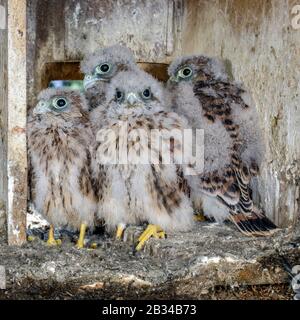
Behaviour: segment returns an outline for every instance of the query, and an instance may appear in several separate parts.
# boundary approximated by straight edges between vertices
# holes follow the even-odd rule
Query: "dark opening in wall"
[[[80,65],[79,67],[80,62],[76,61],[72,62],[53,62],[45,63],[42,73],[41,85],[42,89],[44,89],[48,87],[50,82],[54,80],[81,80],[83,79],[83,75],[80,71]]]
[[[83,80],[83,75],[80,71],[80,61],[70,61],[68,62],[51,62],[45,63],[42,73],[41,84],[41,89],[44,89],[48,87],[50,82],[54,80]],[[167,70],[168,68],[168,64],[160,63],[155,63],[139,62],[138,65],[145,71],[149,73],[153,76],[160,81],[166,82],[168,78]]]
[[[164,63],[151,63],[141,62],[137,64],[142,68],[140,69],[142,69],[150,74],[160,81],[165,82],[168,80],[168,69],[169,65]]]

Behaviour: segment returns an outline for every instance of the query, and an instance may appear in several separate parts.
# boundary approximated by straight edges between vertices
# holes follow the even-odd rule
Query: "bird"
[[[204,215],[217,221],[231,220],[244,235],[251,236],[265,236],[273,234],[278,228],[267,218],[262,209],[253,204],[252,189],[253,181],[259,174],[259,170],[263,161],[265,150],[257,110],[250,95],[242,84],[230,80],[224,62],[217,58],[203,55],[192,55],[177,58],[170,65],[168,70],[169,78],[167,86],[172,98],[172,110],[187,118],[191,127],[204,130],[204,171],[196,177],[191,177],[188,183],[191,190],[191,196],[202,204]]]
[[[107,47],[101,48],[90,54],[86,55],[80,64],[81,71],[84,75],[83,85],[86,97],[89,103],[89,110],[92,110],[102,103],[105,96],[105,89],[108,83],[121,71],[134,70],[138,70],[132,51],[126,47],[118,44]]]
[[[38,102],[31,112],[28,124],[28,142],[31,167],[31,190],[33,202],[36,208],[50,224],[49,236],[46,244],[54,246],[58,244],[54,237],[54,228],[66,228],[70,230],[80,230],[79,238],[77,244],[77,248],[83,248],[85,235],[87,227],[92,229],[94,225],[96,209],[97,204],[92,184],[90,162],[91,164],[91,145],[94,138],[92,132],[89,119],[88,104],[83,94],[78,91],[60,88],[60,89],[49,88],[40,92],[38,96]]]
[[[172,135],[172,130],[177,129],[180,133],[187,124],[177,113],[164,111],[165,99],[165,91],[162,85],[149,74],[139,69],[139,71],[122,71],[112,80],[107,89],[105,103],[94,110],[94,115],[91,120],[94,132],[97,132],[92,161],[93,180],[97,186],[98,212],[99,217],[105,220],[106,229],[110,232],[117,230],[116,238],[121,239],[124,230],[129,223],[135,225],[145,222],[150,223],[138,240],[136,250],[141,250],[148,239],[152,236],[159,238],[165,237],[165,232],[189,230],[193,224],[193,209],[190,200],[183,189],[182,176],[188,166],[192,166],[189,160],[186,167],[177,159],[182,143],[176,135]],[[161,161],[168,151],[174,157],[174,161]],[[155,144],[162,131],[162,148]],[[149,160],[149,154],[154,157]]]

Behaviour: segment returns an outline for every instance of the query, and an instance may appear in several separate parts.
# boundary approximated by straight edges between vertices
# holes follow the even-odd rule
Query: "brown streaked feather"
[[[78,229],[81,223],[86,222],[91,228],[94,223],[95,198],[92,186],[90,171],[89,167],[90,163],[90,156],[88,148],[92,140],[92,132],[89,126],[87,108],[86,102],[84,98],[79,92],[48,89],[41,94],[49,99],[58,95],[66,97],[71,107],[59,113],[54,112],[49,109],[42,114],[32,116],[28,122],[28,137],[29,153],[31,161],[32,181],[31,187],[32,193],[32,199],[38,211],[52,224],[56,227],[68,226],[72,229]]]

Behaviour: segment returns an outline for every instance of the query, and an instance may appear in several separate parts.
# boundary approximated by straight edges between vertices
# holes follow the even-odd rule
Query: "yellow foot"
[[[84,247],[84,242],[86,230],[86,224],[81,224],[79,238],[76,245],[77,248],[80,249]]]
[[[125,224],[121,223],[119,224],[118,225],[116,235],[116,239],[119,240],[121,239],[126,226]]]
[[[27,241],[32,242],[36,240],[37,239],[33,236],[28,236],[27,239]]]
[[[48,247],[49,246],[54,246],[61,245],[61,241],[60,239],[56,240],[55,241],[54,234],[54,229],[52,225],[51,225],[49,230],[49,234],[47,242]]]
[[[202,212],[198,212],[194,214],[194,220],[199,222],[203,222],[206,221],[205,217]]]
[[[56,239],[48,239],[47,241],[47,245],[50,246],[57,246],[62,244],[60,243],[62,243],[60,239],[54,240]]]
[[[97,247],[97,243],[91,243],[90,248],[92,249],[96,249]]]
[[[84,248],[84,244],[83,243],[79,243],[78,240],[76,246],[77,249],[81,249]]]
[[[165,238],[165,233],[160,226],[156,225],[149,224],[145,231],[142,234],[139,238],[138,241],[138,245],[136,246],[136,250],[139,251],[142,249],[146,241],[152,236],[156,239]]]

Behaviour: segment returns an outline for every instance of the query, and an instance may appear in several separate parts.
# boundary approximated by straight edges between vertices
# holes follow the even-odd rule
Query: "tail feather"
[[[230,210],[230,219],[238,228],[241,232],[248,235],[257,236],[269,236],[278,230],[275,224],[269,220],[261,210],[260,210],[253,204],[251,194],[251,189],[249,186],[249,173],[246,169],[248,168],[243,168],[243,170],[235,170],[235,174],[237,183],[241,192],[240,196],[239,203],[233,210]]]
[[[227,208],[227,213],[229,212],[229,218],[239,230],[239,231],[248,236],[270,236],[279,230],[275,224],[266,217],[262,210],[258,209],[254,204],[252,198],[252,191],[249,185],[251,175],[249,171],[245,166],[241,169],[235,169],[235,178],[231,184],[226,185],[226,190],[219,190],[212,192],[203,189],[202,191],[209,196],[215,199]]]
[[[230,219],[242,233],[248,236],[269,236],[273,234],[279,230],[273,222],[272,222],[265,216],[261,212],[258,216],[253,210],[249,216],[242,213],[236,213],[232,211],[230,213]]]

